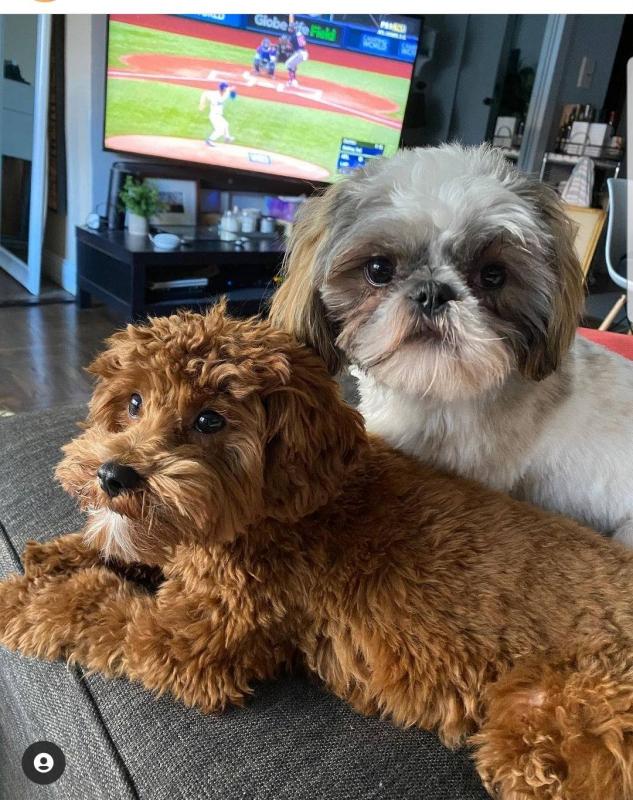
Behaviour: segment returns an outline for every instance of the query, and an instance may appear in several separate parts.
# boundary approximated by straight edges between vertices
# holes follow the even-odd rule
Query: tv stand
[[[259,313],[274,290],[274,278],[280,267],[284,249],[281,239],[251,239],[242,247],[236,247],[234,243],[215,240],[195,240],[174,251],[157,251],[148,238],[130,236],[126,230],[94,230],[77,226],[78,301],[81,308],[90,307],[93,297],[114,308],[131,321],[151,315],[158,316],[169,314],[180,308],[201,309],[216,302],[222,295],[227,297],[231,313],[242,316]],[[183,282],[207,285],[181,286]]]

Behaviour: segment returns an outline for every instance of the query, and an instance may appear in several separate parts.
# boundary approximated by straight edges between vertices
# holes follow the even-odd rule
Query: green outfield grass
[[[125,67],[120,57],[134,53],[152,53],[205,58],[244,65],[245,69],[251,66],[254,53],[252,49],[227,44],[223,44],[180,34],[174,34],[120,22],[112,22],[110,26],[108,66],[113,67]],[[388,98],[400,104],[402,113],[394,113],[393,117],[401,119],[407,98],[408,81],[402,78],[375,73],[309,60],[299,67],[299,78],[303,75],[330,81],[338,85],[357,89]]]
[[[236,144],[269,150],[315,163],[334,173],[341,137],[346,136],[360,140],[385,144],[385,155],[395,154],[399,141],[399,131],[347,115],[252,98],[239,97],[226,105],[225,115]],[[106,137],[125,134],[150,135],[205,139],[211,131],[207,110],[203,112],[198,111],[201,90],[191,87],[128,79],[111,79],[108,87]]]

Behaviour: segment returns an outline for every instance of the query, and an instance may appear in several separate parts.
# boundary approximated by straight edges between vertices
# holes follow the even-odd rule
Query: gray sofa
[[[140,687],[123,680],[108,681],[59,664],[45,664],[0,649],[0,800],[59,798],[66,800],[200,800],[212,797],[221,800],[321,800],[409,800],[485,800],[486,795],[465,752],[451,753],[432,734],[417,730],[401,730],[384,720],[362,718],[307,678],[298,676],[259,686],[245,709],[207,717],[166,697],[156,699]],[[13,417],[0,421],[0,575],[21,569],[19,556],[28,538],[44,539],[79,528],[82,517],[51,477],[62,444],[73,436],[85,409],[74,407]],[[66,755],[66,771],[56,783],[42,787],[30,782],[22,772],[21,757],[28,744],[43,740],[55,742]]]

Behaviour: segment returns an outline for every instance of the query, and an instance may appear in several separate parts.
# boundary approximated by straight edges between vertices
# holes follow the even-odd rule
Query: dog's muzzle
[[[132,467],[114,462],[106,462],[99,467],[97,474],[101,488],[107,493],[109,497],[113,498],[124,492],[134,490],[140,483],[141,477],[137,471]]]
[[[432,316],[441,311],[448,302],[458,299],[457,292],[448,284],[429,280],[418,284],[409,297],[417,306],[420,311],[427,316]]]

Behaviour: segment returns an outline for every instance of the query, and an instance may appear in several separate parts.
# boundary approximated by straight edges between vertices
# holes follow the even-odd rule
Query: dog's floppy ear
[[[269,515],[285,521],[295,521],[317,509],[339,492],[345,474],[359,458],[365,447],[367,440],[361,415],[345,403],[340,394],[337,383],[328,375],[323,362],[306,348],[296,348],[290,357],[290,377],[286,385],[273,387],[264,397],[267,423],[264,482],[264,499]]]
[[[112,378],[121,367],[121,349],[117,346],[129,337],[126,329],[115,333],[106,340],[106,349],[97,355],[90,364],[86,367],[86,371],[100,380]]]
[[[86,371],[99,379],[111,380],[117,376],[126,361],[133,357],[138,361],[142,360],[138,349],[146,342],[152,339],[152,334],[147,324],[135,324],[129,323],[125,328],[118,330],[105,340],[106,348],[86,367]]]
[[[124,356],[127,350],[126,343],[129,339],[128,330],[124,329],[116,332],[106,340],[106,348],[94,358],[92,362],[84,369],[97,379],[88,407],[88,423],[98,419],[105,424],[112,424],[117,412],[108,406],[112,390],[116,389],[117,378],[121,373]]]
[[[89,405],[89,421],[99,418],[102,422],[113,421],[117,410],[108,408],[111,396],[117,389],[119,380],[129,366],[130,362],[134,362],[140,370],[144,360],[138,351],[139,342],[150,337],[146,326],[129,324],[126,328],[117,331],[106,340],[106,349],[96,356],[86,369],[97,381]]]
[[[289,239],[281,272],[282,284],[273,297],[270,312],[270,319],[273,324],[314,348],[326,363],[331,373],[335,374],[342,367],[342,358],[334,343],[335,335],[327,318],[326,311],[320,292],[324,277],[321,260],[338,199],[342,190],[340,184],[334,184],[322,194],[305,201],[299,210]]]
[[[565,212],[563,203],[551,188],[537,181],[530,181],[521,193],[530,199],[538,211],[550,240],[548,248],[549,267],[552,271],[556,288],[553,293],[551,310],[544,334],[538,337],[531,347],[524,362],[520,367],[523,374],[534,380],[541,380],[557,369],[563,356],[569,349],[574,338],[583,305],[585,292],[584,277],[574,246],[576,226]]]

